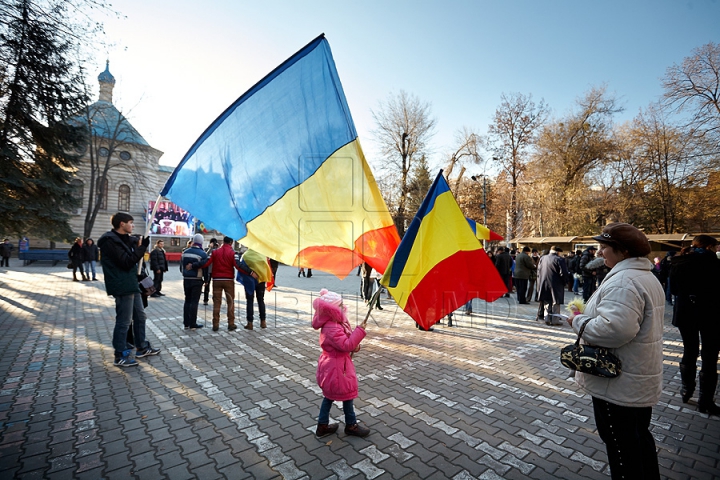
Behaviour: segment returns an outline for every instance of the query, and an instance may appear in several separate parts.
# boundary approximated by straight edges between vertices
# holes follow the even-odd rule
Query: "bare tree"
[[[448,154],[448,159],[446,168],[444,173],[449,184],[451,181],[451,177],[454,172],[456,166],[460,166],[460,170],[454,181],[453,191],[457,192],[461,186],[463,177],[466,170],[466,162],[477,164],[481,162],[482,157],[479,152],[483,142],[483,138],[467,127],[463,127],[462,130],[456,133],[456,149]]]
[[[518,226],[520,222],[518,202],[518,187],[529,158],[529,154],[539,131],[543,125],[549,113],[548,108],[542,99],[537,105],[532,99],[532,95],[526,96],[518,92],[510,95],[502,94],[500,106],[496,110],[493,123],[488,128],[490,145],[494,155],[493,159],[500,165],[510,184],[510,206],[508,231],[506,233],[508,240],[518,234]]]
[[[711,42],[693,50],[692,55],[685,58],[680,65],[675,64],[668,68],[663,81],[665,102],[679,112],[688,112],[690,116],[690,124],[695,134],[701,136],[708,135],[715,138],[715,149],[720,139],[720,45]]]
[[[409,191],[409,175],[415,161],[428,152],[428,142],[434,132],[435,121],[431,116],[429,103],[422,102],[416,97],[402,91],[395,97],[390,96],[387,101],[381,103],[378,110],[371,113],[378,127],[373,132],[379,144],[381,153],[387,162],[381,168],[389,172],[396,179],[395,188],[397,192],[397,208],[395,216],[395,220],[400,236],[404,236],[405,228],[407,195]]]
[[[146,154],[152,149],[131,125],[126,118],[112,103],[100,101],[86,108],[82,121],[88,132],[85,162],[87,166],[89,190],[86,201],[86,210],[83,228],[83,237],[90,237],[99,211],[108,207],[105,203],[107,182],[111,169],[124,169],[133,179],[138,190],[144,189],[148,191],[153,189],[155,179],[148,180],[141,172],[140,163],[146,160]]]

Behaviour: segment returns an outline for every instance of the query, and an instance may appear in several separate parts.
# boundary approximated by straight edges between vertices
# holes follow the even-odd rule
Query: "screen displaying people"
[[[158,235],[181,236],[191,236],[195,234],[194,222],[194,218],[189,212],[182,209],[173,203],[168,201],[160,201],[152,222],[151,233]],[[152,212],[155,206],[156,201],[150,201],[148,207],[148,212]]]

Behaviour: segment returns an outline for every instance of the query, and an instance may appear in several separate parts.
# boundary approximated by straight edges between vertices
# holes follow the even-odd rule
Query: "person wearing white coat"
[[[586,324],[581,343],[609,348],[622,361],[622,372],[617,378],[605,378],[577,372],[575,380],[584,391],[592,396],[595,419],[599,434],[606,446],[612,479],[660,479],[656,448],[653,437],[649,430],[652,408],[659,400],[662,388],[663,364],[663,346],[662,342],[665,301],[663,289],[652,273],[652,263],[646,257],[651,251],[647,237],[636,227],[623,223],[612,223],[605,226],[602,234],[593,238],[599,242],[607,265],[611,269],[603,282],[587,303],[584,313],[574,313],[567,320],[577,333]]]

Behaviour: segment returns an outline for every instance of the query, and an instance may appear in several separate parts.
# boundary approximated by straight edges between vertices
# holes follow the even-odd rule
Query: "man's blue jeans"
[[[580,280],[578,277],[574,277],[573,290],[574,293],[579,293]]]
[[[134,347],[140,350],[150,345],[146,340],[145,331],[146,317],[140,292],[134,294],[118,296],[114,296],[116,307],[116,321],[114,329],[112,343],[116,354],[120,354],[124,351]],[[132,320],[133,328],[134,346],[127,341],[127,334]]]
[[[357,423],[354,409],[353,400],[343,401],[343,409],[345,416],[345,425],[350,426]],[[318,418],[318,424],[329,424],[329,414],[333,401],[325,397],[324,396],[323,400]]]
[[[95,279],[96,277],[96,261],[92,260],[94,261],[88,261],[84,262],[84,267],[86,276],[89,278]],[[92,277],[90,277],[90,276],[92,272]]]

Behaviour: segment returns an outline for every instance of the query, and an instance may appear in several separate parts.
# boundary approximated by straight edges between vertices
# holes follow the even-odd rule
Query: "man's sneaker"
[[[144,349],[138,350],[136,354],[136,358],[142,358],[142,357],[158,355],[160,353],[160,349],[155,349],[150,346],[149,346]]]
[[[253,322],[247,322],[247,323],[244,327],[244,329],[251,330],[253,330]]]
[[[212,329],[213,332],[217,332],[219,329],[219,327],[217,326],[213,326]]]
[[[261,320],[261,321],[260,325],[263,329],[267,327],[266,320]]]
[[[190,330],[191,327],[189,326],[184,326],[184,330]]]
[[[200,329],[204,327],[204,325],[202,324],[196,324],[194,325],[190,327],[188,327],[192,330]]]
[[[137,366],[138,362],[133,358],[132,354],[132,350],[127,350],[122,352],[122,354],[115,354],[114,366],[125,367]]]
[[[228,327],[228,331],[233,331],[237,329],[237,326],[235,325],[229,325]]]

